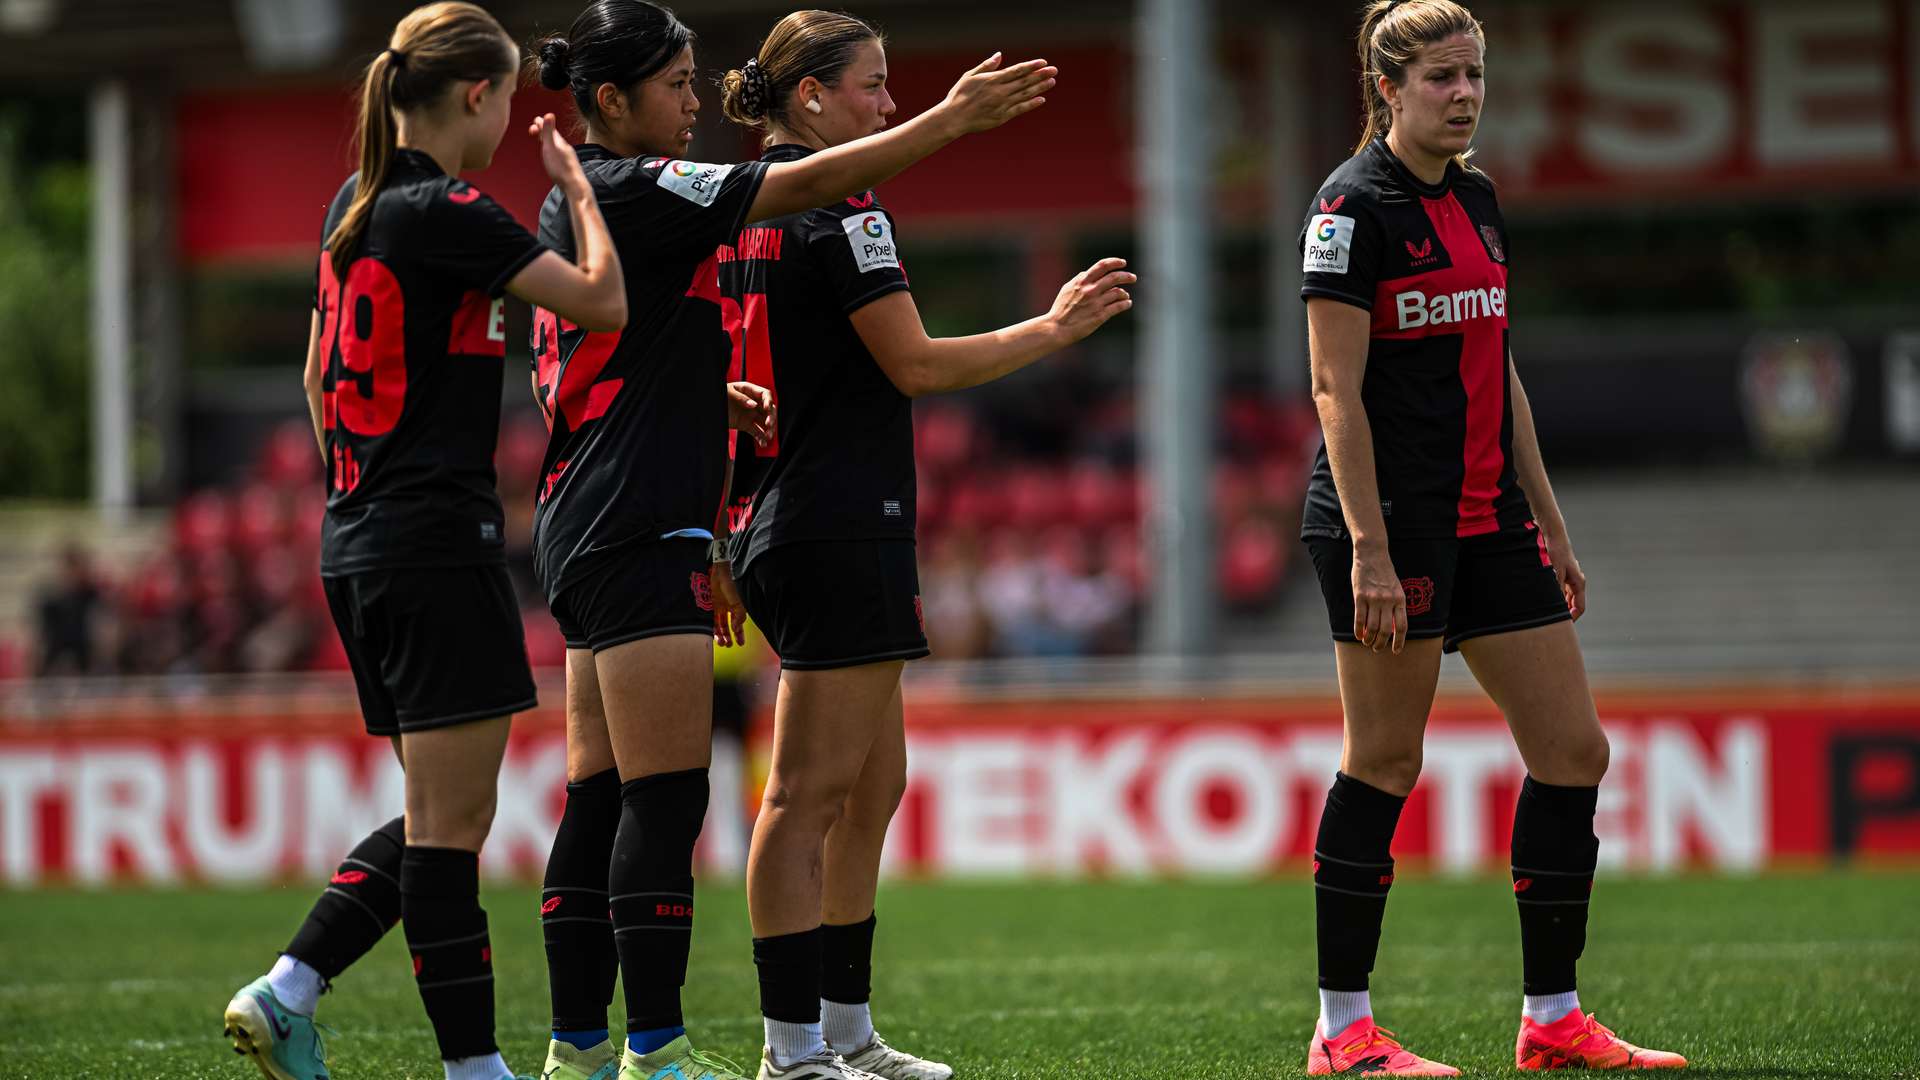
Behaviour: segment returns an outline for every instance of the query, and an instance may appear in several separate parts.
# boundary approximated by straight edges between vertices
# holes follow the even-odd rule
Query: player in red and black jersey
[[[552,426],[535,519],[536,568],[567,642],[569,797],[550,859],[543,907],[555,1020],[548,1069],[591,1075],[615,1054],[605,1021],[614,971],[603,959],[615,945],[628,1009],[623,1068],[645,1078],[663,1070],[711,1070],[686,1039],[681,1006],[693,909],[692,855],[708,801],[714,637],[728,644],[745,618],[724,562],[715,563],[725,492],[729,423],[771,435],[767,398],[730,396],[726,380],[740,318],[719,295],[717,252],[750,220],[792,213],[857,194],[968,132],[986,130],[1041,105],[1056,72],[1041,60],[1000,69],[997,56],[965,75],[944,103],[897,130],[801,161],[714,165],[685,161],[695,113],[693,34],[669,12],[644,0],[595,0],[567,31],[540,44],[540,78],[548,88],[570,90],[587,128],[579,157],[604,209],[624,268],[631,319],[622,334],[594,334],[545,312],[535,313],[535,392]],[[551,201],[541,221],[541,237],[563,252],[573,238]]]
[[[1593,827],[1598,787],[1609,759],[1572,623],[1584,611],[1586,586],[1542,462],[1531,414],[1508,344],[1508,240],[1492,182],[1465,163],[1484,99],[1484,33],[1470,12],[1451,0],[1380,0],[1367,8],[1357,44],[1369,121],[1355,156],[1332,174],[1314,199],[1301,238],[1314,397],[1326,438],[1309,489],[1303,528],[1330,615],[1345,722],[1343,763],[1325,803],[1314,854],[1321,1014],[1310,1048],[1309,1073],[1458,1074],[1405,1050],[1374,1023],[1367,990],[1393,870],[1389,846],[1403,805],[1419,773],[1423,731],[1444,651],[1458,651],[1508,721],[1528,770],[1515,813],[1512,858],[1525,977],[1519,1067],[1676,1068],[1682,1057],[1630,1046],[1580,1010],[1575,985],[1598,849]]]
[[[471,3],[439,3],[408,14],[366,73],[361,102],[361,166],[326,212],[305,381],[328,484],[320,563],[326,595],[350,662],[369,733],[391,738],[405,773],[405,815],[374,831],[348,857],[273,970],[234,996],[224,1018],[235,1047],[276,1080],[325,1076],[324,1053],[310,1019],[319,991],[400,921],[413,956],[416,978],[450,1080],[496,1080],[509,1074],[494,1041],[490,944],[477,892],[478,853],[489,831],[511,714],[536,704],[523,631],[505,565],[502,515],[493,473],[505,348],[500,305],[507,291],[601,329],[616,330],[627,317],[622,274],[585,177],[548,115],[531,126],[549,175],[562,187],[583,241],[577,267],[545,248],[505,211],[457,175],[489,164],[508,123],[520,50],[491,16]]]
[[[1123,262],[1105,259],[1068,283],[1048,314],[989,334],[931,341],[923,328],[896,245],[896,222],[871,189],[832,205],[753,222],[721,254],[721,291],[741,311],[740,377],[772,391],[781,416],[776,439],[752,452],[766,466],[743,531],[732,543],[733,568],[748,610],[782,662],[771,773],[749,856],[748,892],[767,1037],[761,1077],[806,1077],[809,1062],[838,1053],[853,1069],[894,1080],[946,1080],[952,1069],[892,1048],[874,1032],[869,1005],[876,886],[885,835],[907,781],[900,678],[906,661],[928,655],[915,561],[915,477],[911,398],[972,386],[1006,375],[1084,337],[1130,305]],[[766,131],[765,163],[805,162],[886,128],[892,112],[883,39],[870,25],[848,15],[803,10],[776,23],[754,59],[726,76],[723,107],[730,120]]]

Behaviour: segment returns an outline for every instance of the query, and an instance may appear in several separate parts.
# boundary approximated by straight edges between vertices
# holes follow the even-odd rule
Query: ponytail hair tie
[[[407,54],[403,51],[393,48],[387,48],[385,53],[393,64],[404,67],[407,59]]]

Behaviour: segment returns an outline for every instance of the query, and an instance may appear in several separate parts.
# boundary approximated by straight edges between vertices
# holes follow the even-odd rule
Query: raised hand
[[[1084,339],[1113,317],[1131,308],[1133,300],[1125,287],[1138,280],[1135,274],[1125,271],[1126,260],[1106,257],[1067,281],[1056,298],[1048,315],[1068,344]]]
[[[537,141],[543,167],[550,180],[570,196],[586,191],[588,183],[573,147],[561,136],[554,113],[547,113],[534,119],[529,128],[529,134]]]
[[[939,107],[962,134],[990,130],[1045,104],[1044,93],[1055,85],[1058,70],[1042,59],[1029,60],[1009,67],[1002,67],[1002,54],[997,52],[961,77]]]

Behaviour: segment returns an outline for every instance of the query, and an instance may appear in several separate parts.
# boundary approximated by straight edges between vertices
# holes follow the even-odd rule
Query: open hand
[[[1113,317],[1131,308],[1133,300],[1125,287],[1138,280],[1135,274],[1125,271],[1126,260],[1117,258],[1106,258],[1097,262],[1065,283],[1055,300],[1049,316],[1069,344],[1084,339]]]
[[[990,130],[1045,104],[1044,93],[1055,85],[1058,70],[1042,59],[1029,60],[1009,67],[1002,67],[1002,54],[997,52],[961,77],[939,107],[963,134]]]

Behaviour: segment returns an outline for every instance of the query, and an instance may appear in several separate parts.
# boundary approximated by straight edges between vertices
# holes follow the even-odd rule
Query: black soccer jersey
[[[870,191],[827,207],[749,225],[721,255],[722,289],[743,313],[742,378],[774,391],[778,408],[778,442],[756,452],[766,464],[744,532],[733,548],[736,570],[743,570],[759,553],[782,544],[810,540],[913,538],[915,521],[915,479],[911,401],[895,387],[862,342],[847,316],[875,299],[909,288],[896,249],[892,219]],[[813,153],[805,147],[784,144],[767,150],[763,162],[792,161]]]
[[[321,317],[322,399],[327,462],[327,509],[323,523],[321,572],[333,577],[365,570],[504,562],[502,506],[495,490],[493,459],[498,432],[505,347],[502,294],[508,282],[544,248],[503,208],[464,181],[448,176],[425,153],[401,148],[371,211],[363,240],[340,276],[323,248],[318,261],[315,309]],[[357,175],[345,182],[326,213],[323,241],[343,217],[357,189]]]
[[[1372,434],[1381,506],[1390,537],[1467,537],[1521,525],[1532,516],[1514,474],[1508,348],[1506,228],[1491,184],[1484,175],[1452,163],[1438,186],[1421,184],[1378,139],[1332,173],[1320,190],[1302,231],[1303,297],[1326,297],[1370,311],[1372,332],[1361,394]],[[1324,445],[1315,464],[1303,519],[1302,536],[1345,536],[1344,521]]]
[[[705,165],[656,157],[620,158],[600,146],[584,145],[577,149],[615,243],[626,281],[629,319],[623,332],[588,333],[537,308],[532,335],[540,402],[551,432],[537,496],[534,562],[550,598],[588,561],[625,544],[712,529],[719,511],[728,444],[725,385],[738,315],[723,319],[716,250],[737,235],[767,170],[765,164]],[[567,203],[556,189],[540,213],[541,240],[571,258],[575,246]]]

